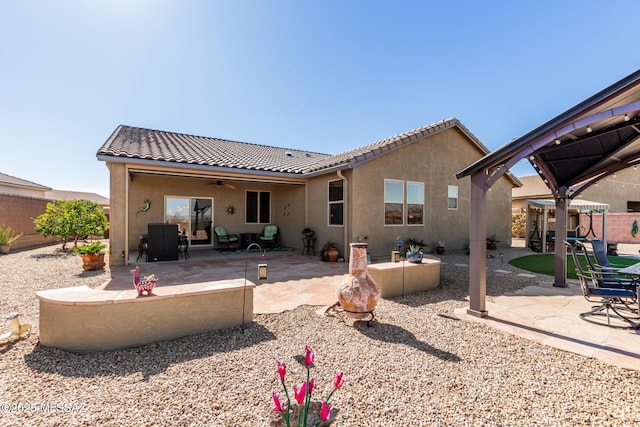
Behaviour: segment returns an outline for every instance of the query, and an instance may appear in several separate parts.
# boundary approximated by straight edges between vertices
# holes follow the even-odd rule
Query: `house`
[[[46,212],[46,204],[52,200],[85,199],[94,201],[100,204],[108,216],[109,204],[109,199],[94,193],[90,193],[73,191],[55,190],[49,187],[9,175],[0,172],[0,225],[4,224],[12,227],[16,233],[23,233],[23,235],[11,245],[15,249],[35,246],[57,242],[57,238],[53,235],[45,238],[35,231],[33,220],[38,216]]]
[[[328,241],[337,242],[342,255],[347,255],[349,242],[366,242],[371,255],[390,256],[398,237],[420,239],[435,246],[438,241],[445,241],[448,250],[463,249],[469,244],[470,202],[470,181],[455,179],[455,172],[486,155],[489,151],[463,124],[453,117],[433,124],[334,155],[119,125],[97,152],[97,159],[105,162],[110,171],[110,233],[112,261],[115,265],[127,263],[129,252],[137,250],[141,238],[152,223],[175,223],[188,237],[192,247],[211,248],[219,246],[211,227],[222,226],[230,233],[251,237],[262,232],[266,224],[278,225],[278,245],[303,248],[301,232],[307,226],[316,231],[316,250]],[[511,189],[520,184],[514,176],[507,174],[492,188],[487,229],[505,244],[510,243]]]

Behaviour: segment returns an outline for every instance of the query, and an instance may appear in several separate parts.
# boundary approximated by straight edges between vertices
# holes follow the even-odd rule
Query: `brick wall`
[[[636,220],[640,229],[640,212],[634,212],[632,213],[607,213],[607,241],[623,243],[640,244],[640,230],[634,238],[631,233],[634,221]],[[602,227],[603,215],[593,213],[593,230],[598,238],[602,238]],[[589,216],[586,214],[580,214],[580,223],[582,227],[581,234],[583,235],[589,230]],[[589,237],[593,237],[590,233]]]
[[[35,232],[33,221],[40,214],[45,213],[48,200],[44,199],[16,195],[0,194],[0,225],[4,224],[10,226],[18,233],[22,232],[24,235],[14,242],[11,247],[15,249],[53,243],[57,241],[56,237],[43,238],[40,234]]]

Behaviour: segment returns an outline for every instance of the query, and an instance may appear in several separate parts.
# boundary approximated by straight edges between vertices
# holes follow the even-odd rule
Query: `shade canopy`
[[[607,204],[589,201],[581,199],[572,199],[569,205],[569,209],[574,209],[584,213],[593,211],[600,212],[609,211],[609,205]],[[532,206],[542,208],[555,208],[555,200],[545,199],[540,200],[527,200],[526,203],[527,206]]]

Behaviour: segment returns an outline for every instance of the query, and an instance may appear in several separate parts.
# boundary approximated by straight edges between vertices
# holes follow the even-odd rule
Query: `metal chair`
[[[584,245],[573,245],[564,240],[565,247],[569,250],[574,261],[578,278],[580,283],[584,298],[588,301],[597,305],[592,306],[591,310],[580,314],[580,317],[587,321],[598,324],[601,323],[589,319],[588,316],[606,315],[607,321],[607,325],[611,327],[618,327],[611,324],[611,311],[619,318],[628,323],[630,328],[636,329],[640,328],[640,323],[636,323],[631,319],[638,319],[638,309],[633,309],[632,304],[637,303],[637,293],[630,289],[611,287],[601,287],[599,284],[592,271],[585,271],[582,267],[577,254],[577,250],[583,250]]]

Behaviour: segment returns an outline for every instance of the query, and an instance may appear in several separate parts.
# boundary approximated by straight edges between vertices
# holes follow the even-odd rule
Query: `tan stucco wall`
[[[63,294],[67,290],[71,293],[79,292],[77,288],[65,288],[39,292],[38,296],[40,300],[39,337],[41,345],[82,353],[105,351],[140,345],[162,340],[167,340],[243,324],[243,301],[244,303],[244,323],[251,323],[253,315],[253,284],[249,282],[246,290],[239,286],[232,290],[195,292],[183,295],[139,297],[132,297],[133,290],[128,291],[129,297],[90,303],[80,300],[76,302],[66,301]],[[115,295],[121,291],[110,291]],[[94,293],[100,292],[90,288]]]
[[[440,264],[441,262],[439,258],[425,255],[422,264],[414,264],[407,262],[389,262],[369,265],[367,270],[372,279],[380,286],[382,291],[381,296],[384,298],[390,298],[428,290],[435,289],[440,283]]]
[[[350,203],[347,207],[347,241],[357,242],[359,236],[367,236],[368,250],[373,255],[390,254],[397,236],[421,239],[435,246],[439,240],[444,240],[448,250],[464,249],[469,243],[470,205],[470,178],[456,180],[455,173],[482,157],[483,153],[455,128],[443,132],[416,142],[345,172],[348,181],[347,190]],[[385,179],[421,182],[425,183],[425,225],[384,226],[384,183]],[[511,244],[511,191],[513,184],[506,178],[501,178],[488,193],[488,215],[487,234],[496,234],[502,245]],[[334,174],[316,178],[309,181],[309,194],[315,208],[309,214],[310,226],[317,231],[320,248],[326,240],[336,241],[344,247],[342,227],[327,227],[327,182],[338,177]],[[449,210],[447,206],[448,185],[459,186],[459,210]]]

